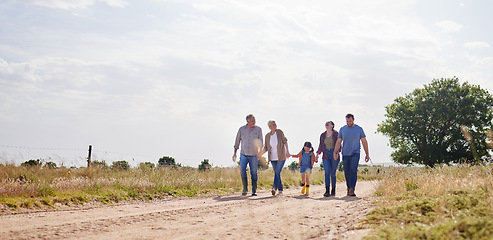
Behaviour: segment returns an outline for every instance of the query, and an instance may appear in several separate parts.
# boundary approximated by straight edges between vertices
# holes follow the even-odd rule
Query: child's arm
[[[302,151],[299,152],[299,153],[295,155],[291,155],[291,157],[294,157],[292,158],[297,157],[299,158],[299,167],[301,165]]]
[[[315,155],[312,151],[311,156],[311,167],[313,168],[314,163],[317,162],[318,162],[315,157]]]
[[[295,155],[292,155],[290,156],[294,158],[295,157],[301,158],[301,150],[299,153]]]

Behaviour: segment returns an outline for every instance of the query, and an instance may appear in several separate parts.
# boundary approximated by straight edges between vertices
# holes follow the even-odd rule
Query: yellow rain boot
[[[302,188],[301,193],[304,194],[305,194],[306,190],[305,184],[302,184]]]
[[[305,195],[307,195],[308,197],[309,193],[309,185],[306,185],[305,191]]]

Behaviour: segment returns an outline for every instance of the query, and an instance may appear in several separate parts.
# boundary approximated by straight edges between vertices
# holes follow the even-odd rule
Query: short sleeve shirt
[[[359,126],[355,124],[353,127],[349,127],[346,125],[342,127],[341,128],[337,137],[342,139],[342,155],[345,156],[349,156],[357,153],[358,155],[360,152],[360,147],[361,149],[360,142],[361,138],[365,138],[366,136],[362,128]]]

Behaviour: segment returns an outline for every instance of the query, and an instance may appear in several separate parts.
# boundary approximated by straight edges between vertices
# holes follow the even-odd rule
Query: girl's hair
[[[329,123],[333,124],[332,125],[332,131],[334,131],[335,125],[333,122],[334,121],[327,121],[325,125],[326,127],[328,124]]]
[[[314,150],[312,146],[311,142],[307,141],[304,143],[303,149],[302,147],[302,151],[304,151],[304,147],[307,147],[311,149],[310,152],[314,152]]]

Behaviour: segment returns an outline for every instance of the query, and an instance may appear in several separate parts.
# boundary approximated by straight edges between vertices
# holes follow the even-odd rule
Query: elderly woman
[[[272,164],[273,169],[275,173],[273,186],[272,191],[272,195],[275,195],[277,190],[280,196],[283,192],[283,187],[281,177],[281,172],[285,163],[286,158],[290,156],[288,148],[287,140],[282,130],[278,129],[275,121],[271,120],[268,123],[268,125],[270,132],[266,134],[265,139],[264,146],[263,150],[260,155],[262,155],[266,152],[268,152],[268,159]]]
[[[325,174],[325,183],[326,191],[324,197],[335,196],[336,178],[336,171],[340,160],[334,160],[334,151],[335,145],[337,141],[338,135],[338,131],[334,130],[335,124],[331,121],[325,122],[326,131],[320,135],[320,141],[318,149],[316,158],[318,159],[319,154],[323,152],[323,166]],[[330,183],[332,179],[332,184]],[[330,190],[331,185],[332,189]]]

